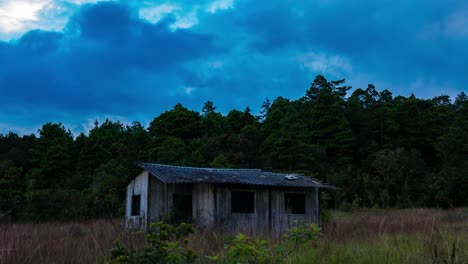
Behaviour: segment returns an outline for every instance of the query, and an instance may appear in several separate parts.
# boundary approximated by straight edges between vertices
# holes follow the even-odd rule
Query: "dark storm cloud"
[[[80,130],[80,124],[94,118],[108,115],[147,121],[178,102],[199,110],[205,100],[213,100],[221,111],[250,106],[256,109],[266,97],[273,99],[277,96],[296,98],[302,96],[317,73],[332,79],[345,77],[354,88],[374,82],[378,89],[387,89],[406,96],[412,93],[427,98],[442,94],[454,95],[466,89],[468,60],[468,5],[462,1],[340,1],[330,0],[308,1],[236,1],[231,5],[228,0],[213,2],[200,2],[172,1],[164,8],[172,10],[160,14],[161,20],[150,22],[140,17],[141,8],[158,8],[158,3],[149,1],[102,2],[81,7],[71,18],[63,30],[59,32],[35,30],[26,33],[14,42],[0,42],[0,133],[6,131],[6,127],[32,127],[47,121],[60,121],[74,125]],[[174,27],[177,23],[189,27],[185,29]],[[206,7],[213,6],[223,7],[214,10]],[[189,22],[183,20],[189,16]]]
[[[162,83],[156,83],[150,86],[145,81],[171,72],[185,62],[198,58],[206,57],[218,50],[213,45],[213,37],[206,34],[198,34],[183,30],[171,31],[168,27],[171,21],[170,17],[157,24],[151,24],[138,18],[127,6],[108,2],[83,7],[79,13],[72,18],[63,32],[50,32],[38,30],[31,31],[12,43],[0,43],[0,93],[4,101],[2,108],[23,106],[25,108],[57,108],[64,111],[77,111],[77,113],[110,112],[120,114],[137,109],[144,103],[151,103],[157,104],[165,101],[166,86]],[[150,95],[151,101],[147,100]]]
[[[337,78],[346,78],[352,80],[360,75],[373,76],[364,81],[392,85],[388,88],[404,94],[414,92],[420,96],[427,97],[436,95],[434,90],[427,92],[423,86],[409,92],[411,85],[420,80],[430,86],[439,85],[441,93],[451,93],[465,89],[464,85],[468,80],[464,72],[468,64],[468,29],[468,5],[462,1],[413,1],[409,2],[381,1],[309,1],[299,3],[295,1],[279,1],[274,4],[261,2],[244,1],[236,5],[235,9],[229,11],[230,15],[225,14],[206,18],[210,23],[203,23],[208,27],[219,24],[212,21],[223,19],[222,27],[233,26],[238,28],[229,32],[236,32],[243,37],[247,31],[251,37],[246,40],[251,50],[271,56],[277,56],[289,48],[298,56],[309,52],[339,56],[349,60],[352,70],[337,77],[325,67],[320,73]],[[354,83],[354,85],[366,85],[366,83]],[[228,36],[228,41],[232,41],[232,36]]]

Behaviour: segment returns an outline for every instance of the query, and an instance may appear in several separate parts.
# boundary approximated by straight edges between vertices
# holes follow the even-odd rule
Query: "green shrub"
[[[194,232],[193,225],[182,223],[176,226],[161,222],[157,222],[151,224],[146,236],[147,245],[142,252],[136,252],[131,246],[128,250],[117,240],[107,261],[108,264],[158,263],[163,264],[187,264],[194,263],[197,258],[197,254],[187,246],[188,240],[188,235]],[[215,263],[236,264],[265,264],[284,263],[286,258],[307,242],[319,240],[320,228],[314,224],[310,225],[298,226],[289,229],[288,232],[280,242],[268,244],[267,240],[257,239],[254,240],[242,234],[238,234],[228,245],[225,245],[225,251],[223,255],[207,256],[207,260]]]
[[[238,234],[228,245],[225,245],[226,252],[222,257],[218,255],[212,256],[207,256],[207,259],[215,263],[234,264],[263,264],[284,263],[287,257],[309,241],[315,241],[319,239],[320,229],[315,223],[310,225],[293,227],[294,228],[289,229],[283,240],[273,245],[268,245],[267,240],[256,239],[254,240],[242,234]]]
[[[188,240],[187,236],[195,231],[192,225],[186,223],[182,223],[176,226],[160,222],[156,222],[151,224],[146,236],[147,245],[142,252],[136,252],[133,248],[127,249],[122,246],[119,241],[116,241],[114,247],[111,251],[111,256],[108,258],[107,263],[112,264],[131,264],[135,263],[142,264],[148,263],[175,264],[187,264],[194,263],[197,257],[193,250],[187,247]]]

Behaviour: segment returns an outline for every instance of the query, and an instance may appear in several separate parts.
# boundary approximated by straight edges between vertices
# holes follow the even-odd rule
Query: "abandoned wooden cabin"
[[[128,224],[141,224],[145,225],[152,221],[167,219],[175,219],[191,221],[197,226],[215,226],[230,231],[260,234],[271,233],[284,233],[290,226],[300,223],[319,223],[319,192],[321,188],[329,188],[329,186],[307,176],[292,174],[273,173],[255,169],[223,169],[184,167],[145,163],[140,163],[141,172],[127,185],[126,216]]]

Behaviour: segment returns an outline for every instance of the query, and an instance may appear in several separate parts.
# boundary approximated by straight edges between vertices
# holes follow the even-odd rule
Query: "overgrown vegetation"
[[[197,230],[193,233],[178,239],[173,236],[163,243],[176,243],[186,251],[191,248],[198,256],[194,263],[213,263],[206,256],[218,256],[218,263],[226,263],[230,257],[229,252],[232,248],[231,256],[250,256],[252,252],[260,251],[268,257],[278,249],[275,245],[282,244],[284,254],[294,249],[292,254],[285,254],[284,263],[337,263],[407,263],[412,264],[441,263],[468,263],[468,209],[437,210],[433,209],[407,209],[403,210],[357,209],[351,212],[335,211],[329,212],[329,223],[323,227],[318,239],[307,242],[298,247],[294,247],[294,243],[287,239],[280,240],[276,237],[259,237],[247,239],[226,234],[210,229]],[[151,244],[144,233],[125,230],[121,220],[108,221],[99,220],[95,221],[60,223],[39,223],[0,224],[0,263],[105,263],[112,255],[121,255],[111,251],[115,246],[115,239],[119,240],[125,256],[142,256]],[[164,249],[157,252],[171,252]],[[240,248],[235,243],[240,244]]]
[[[280,242],[272,243],[264,239],[260,239],[258,238],[254,240],[242,234],[238,234],[229,244],[225,245],[225,251],[223,255],[207,256],[207,259],[215,263],[233,264],[242,263],[269,264],[275,264],[284,263],[289,256],[305,245],[308,241],[318,241],[320,230],[316,225],[312,224],[308,226],[297,226],[290,229]]]
[[[123,247],[118,240],[115,243],[111,256],[106,263],[113,264],[153,263],[170,264],[188,264],[193,263],[197,260],[198,256],[191,248],[185,248],[180,244],[182,240],[184,245],[188,245],[188,235],[194,232],[194,228],[191,224],[182,223],[176,226],[161,222],[151,223],[146,235],[147,245],[143,251],[139,253],[133,248],[128,249]],[[320,229],[316,225],[312,224],[311,225],[291,228],[288,233],[280,242],[269,245],[267,240],[258,238],[254,240],[242,234],[238,234],[229,244],[225,245],[225,251],[220,254],[212,256],[205,256],[208,262],[230,264],[244,263],[267,264],[284,263],[286,259],[295,251],[309,241],[314,241],[318,239]]]
[[[452,207],[468,205],[468,129],[468,98],[463,92],[452,101],[444,95],[429,99],[395,96],[388,90],[378,91],[373,85],[352,91],[341,81],[328,81],[322,76],[317,76],[303,97],[293,100],[278,97],[272,102],[264,101],[260,116],[253,116],[249,108],[244,111],[233,110],[225,115],[217,112],[213,102],[206,102],[201,112],[189,110],[180,104],[156,117],[146,128],[137,122],[127,125],[107,120],[101,124],[96,123],[88,134],[73,135],[61,124],[45,123],[36,135],[19,136],[13,133],[0,136],[0,214],[14,218],[26,220],[79,219],[122,215],[123,210],[124,189],[130,178],[135,175],[135,162],[144,161],[188,166],[260,168],[270,170],[304,173],[342,188],[330,201],[336,201],[336,206],[373,207]]]
[[[185,246],[188,242],[188,235],[194,232],[194,229],[192,225],[186,223],[182,223],[176,226],[161,222],[155,222],[157,223],[152,223],[147,231],[146,237],[147,245],[142,252],[137,252],[133,247],[127,248],[123,247],[118,239],[116,241],[110,257],[106,263],[115,264],[121,263],[124,264],[177,264],[185,264],[194,263],[198,256],[194,253],[192,249],[181,246],[180,240],[182,239]]]

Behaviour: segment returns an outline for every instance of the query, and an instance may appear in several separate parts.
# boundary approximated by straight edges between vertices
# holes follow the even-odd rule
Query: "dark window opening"
[[[174,194],[173,197],[173,211],[172,220],[179,223],[182,222],[190,222],[192,219],[192,195],[184,194]]]
[[[291,193],[287,193],[284,195],[285,201],[285,212],[288,214],[305,214],[305,194]]]
[[[140,215],[140,208],[141,196],[139,195],[132,195],[131,213],[132,216],[136,216]]]
[[[254,198],[254,192],[231,192],[231,209],[232,213],[254,213],[254,205],[255,207]]]

